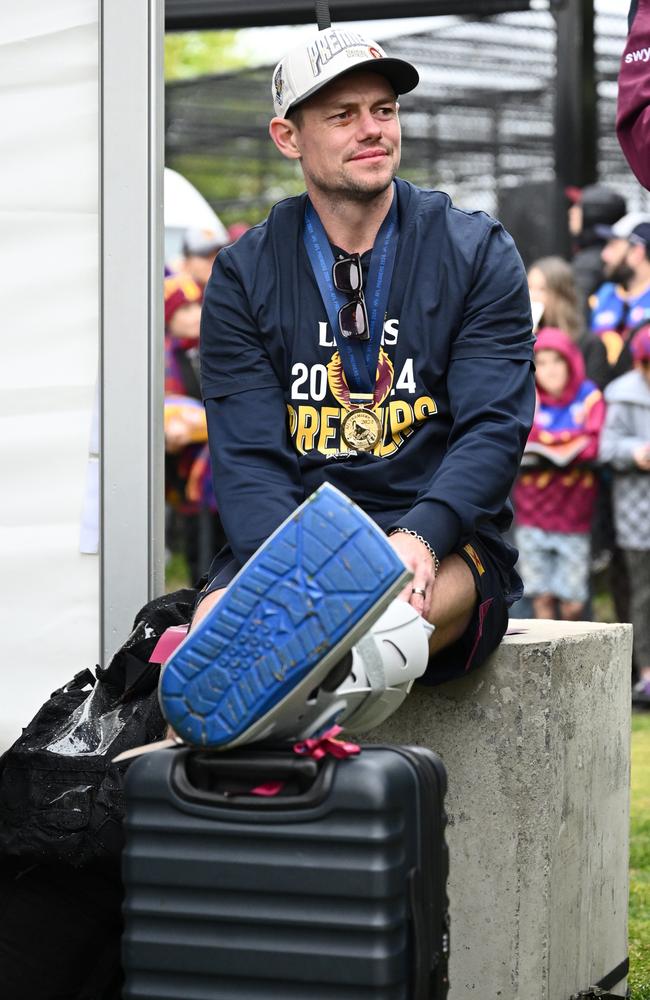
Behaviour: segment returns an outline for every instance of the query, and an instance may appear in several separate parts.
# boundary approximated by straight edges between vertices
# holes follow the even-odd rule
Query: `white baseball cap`
[[[342,74],[365,67],[386,77],[397,95],[412,91],[419,83],[419,74],[413,65],[405,60],[389,57],[377,43],[364,37],[357,32],[340,28],[330,28],[320,32],[307,43],[303,43],[288,53],[276,66],[272,79],[272,96],[275,114],[283,118],[292,109]]]
[[[188,228],[183,235],[183,251],[186,256],[209,256],[223,248],[231,241],[227,238],[227,234],[225,238],[214,230],[207,228],[202,229],[194,228]]]

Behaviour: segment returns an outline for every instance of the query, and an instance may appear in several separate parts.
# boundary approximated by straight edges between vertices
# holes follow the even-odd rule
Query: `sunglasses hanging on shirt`
[[[338,323],[341,335],[347,339],[366,341],[370,338],[369,322],[362,284],[363,279],[360,255],[356,253],[340,259],[335,262],[332,268],[332,277],[335,288],[339,291],[353,296],[352,300],[341,307],[338,312]]]

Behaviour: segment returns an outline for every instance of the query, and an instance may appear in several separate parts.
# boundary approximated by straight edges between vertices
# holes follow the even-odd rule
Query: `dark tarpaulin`
[[[309,0],[283,0],[282,4],[270,0],[165,0],[165,24],[168,31],[202,30],[284,24],[315,23],[315,4]],[[527,9],[530,0],[398,0],[331,0],[329,5],[333,21],[337,21],[436,15],[443,14],[486,16],[497,13]]]

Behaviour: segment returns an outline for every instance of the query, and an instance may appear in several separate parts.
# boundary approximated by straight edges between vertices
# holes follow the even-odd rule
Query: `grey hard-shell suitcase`
[[[447,996],[447,962],[449,943],[446,886],[448,868],[443,800],[446,787],[445,770],[438,756],[421,748],[376,746],[346,760],[302,758],[288,750],[260,749],[222,753],[185,749],[154,752],[134,762],[127,776],[126,846],[123,855],[125,1000],[403,1000],[444,1000]],[[254,788],[276,782],[282,790],[269,797],[250,794]]]

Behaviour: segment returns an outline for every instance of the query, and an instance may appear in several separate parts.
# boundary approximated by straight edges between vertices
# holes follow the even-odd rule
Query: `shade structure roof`
[[[165,0],[165,29],[172,31],[241,27],[264,24],[268,25],[309,23],[315,20],[315,5],[313,0],[285,0],[280,4],[272,0]],[[333,20],[362,20],[366,18],[388,18],[448,14],[481,16],[528,8],[530,0],[398,0],[335,0],[330,0],[329,7]]]

